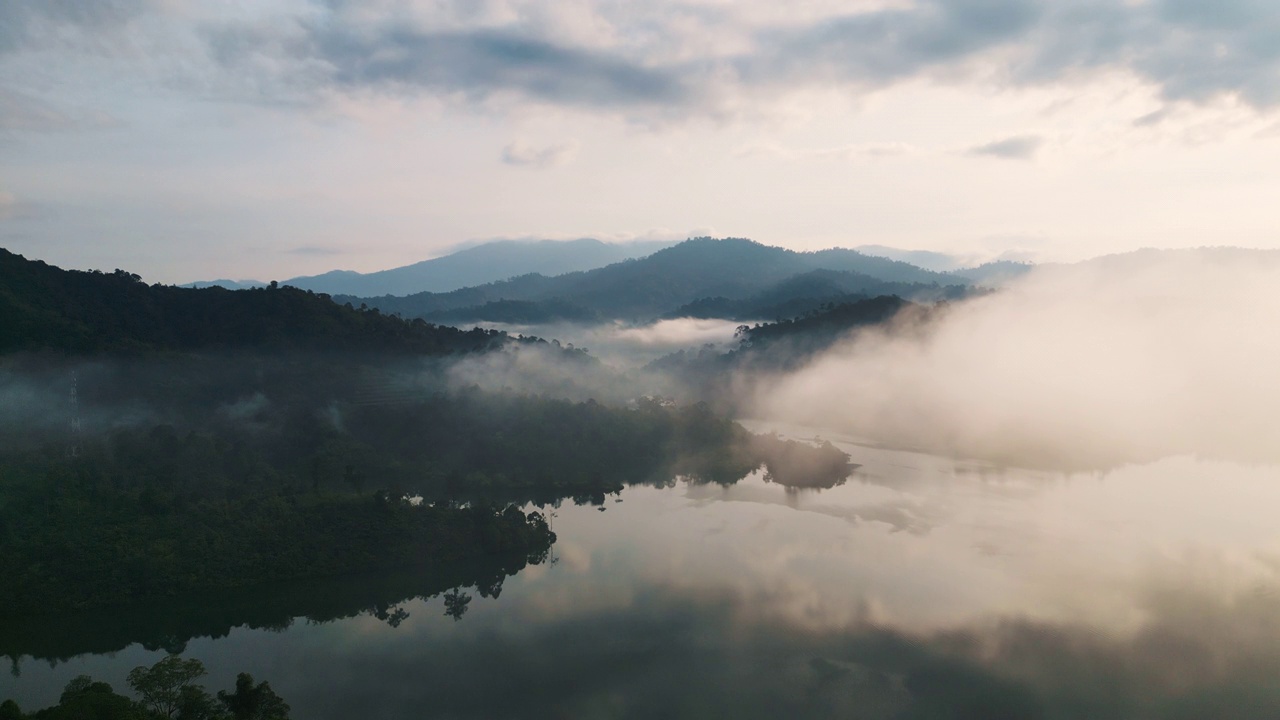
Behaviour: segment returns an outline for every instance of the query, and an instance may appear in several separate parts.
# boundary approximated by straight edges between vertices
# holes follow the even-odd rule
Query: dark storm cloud
[[[1031,159],[1038,151],[1043,143],[1043,139],[1035,136],[1017,136],[977,146],[970,149],[967,154],[975,156],[984,156],[1005,159],[1013,159],[1024,160]]]

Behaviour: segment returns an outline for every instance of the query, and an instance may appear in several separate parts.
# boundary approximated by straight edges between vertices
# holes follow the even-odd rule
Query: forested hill
[[[536,241],[499,240],[457,251],[451,254],[401,267],[369,273],[338,271],[289,279],[284,284],[320,292],[357,296],[406,295],[421,292],[446,292],[531,273],[553,276],[571,272],[586,271],[626,260],[645,256],[674,244],[673,242],[639,241],[614,244],[592,239],[561,241],[546,240]]]
[[[803,315],[771,323],[739,326],[736,336],[739,340],[738,348],[722,354],[707,350],[676,352],[653,361],[646,368],[672,380],[669,391],[681,396],[706,401],[723,410],[740,411],[743,397],[750,397],[751,393],[742,393],[741,379],[748,373],[757,372],[769,374],[797,369],[858,331],[875,328],[896,336],[925,331],[951,306],[948,302],[916,303],[894,296],[882,296],[848,302],[826,304]]]
[[[494,310],[511,311],[511,301],[536,304],[520,308],[536,320],[539,308],[554,316],[641,320],[662,316],[701,298],[723,298],[730,301],[744,300],[783,282],[817,270],[847,274],[844,292],[874,294],[893,293],[909,296],[951,285],[964,285],[969,281],[892,260],[864,255],[853,250],[835,249],[807,253],[763,245],[743,238],[694,238],[641,259],[614,264],[599,269],[549,278],[535,274],[447,293],[421,293],[404,297],[362,298],[335,296],[341,302],[363,303],[408,317],[486,319],[485,314]]]
[[[49,349],[73,353],[121,351],[256,349],[285,350],[351,350],[437,354],[484,349],[505,340],[505,335],[491,331],[465,331],[382,315],[376,311],[361,311],[333,303],[327,296],[287,287],[232,291],[219,288],[196,289],[147,284],[129,272],[68,271],[0,249],[0,353]]]

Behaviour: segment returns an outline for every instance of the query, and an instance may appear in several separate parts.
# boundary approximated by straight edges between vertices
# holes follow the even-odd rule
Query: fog
[[[647,393],[674,396],[683,403],[705,398],[742,416],[799,424],[894,445],[1007,465],[1059,470],[1103,469],[1179,455],[1268,463],[1280,461],[1280,385],[1275,376],[1280,364],[1280,252],[1204,249],[1189,251],[1143,251],[1064,266],[1040,267],[997,292],[853,334],[806,362],[800,346],[782,352],[805,364],[784,373],[752,360],[644,367],[649,360],[683,349],[711,359],[735,346],[736,321],[679,318],[636,327],[619,324],[506,327],[506,331],[558,339],[559,344],[515,343],[495,352],[429,360],[387,359],[350,400],[358,404],[389,402],[467,386],[618,404]],[[268,404],[298,402],[283,395],[281,384],[298,385],[297,370],[286,364],[227,366],[208,358],[196,362],[202,370],[181,369],[178,361],[48,363],[34,357],[0,366],[0,428],[15,445],[66,432],[72,414],[68,400],[71,370],[78,365],[84,434],[154,422],[180,422],[167,406],[208,403],[216,419],[249,427]],[[199,393],[190,384],[193,371],[201,378]],[[336,409],[328,424],[343,427]],[[572,345],[590,354],[563,352]]]
[[[531,326],[489,326],[516,335],[552,338],[560,347],[550,344],[514,344],[497,351],[457,358],[444,363],[444,385],[455,388],[471,386],[582,401],[590,399],[608,403],[624,403],[642,395],[679,395],[683,385],[668,373],[644,367],[650,361],[680,350],[720,354],[736,346],[734,334],[740,322],[721,319],[677,318],[636,326],[616,322],[591,325],[563,323]],[[586,350],[585,356],[565,355],[563,349]]]
[[[475,386],[488,390],[499,390],[581,401],[595,399],[604,402],[624,402],[638,394],[628,383],[620,383],[618,374],[612,368],[586,355],[577,356],[567,355],[561,350],[549,345],[516,345],[481,354],[462,357],[445,364],[444,387],[453,388]]]
[[[735,331],[741,322],[716,318],[706,319],[684,317],[680,318],[659,320],[646,325],[636,326],[615,322],[590,325],[567,323],[522,326],[490,325],[510,333],[557,339],[561,342],[588,349],[591,355],[620,368],[639,365],[672,352],[701,347],[708,344],[714,345],[722,353],[733,340]]]
[[[1069,469],[1100,468],[1185,454],[1249,461],[1280,462],[1280,383],[1275,376],[1280,365],[1280,253],[1205,248],[1192,251],[1147,251],[1101,258],[1077,265],[1039,268],[998,293],[957,304],[922,327],[905,323],[856,333],[793,374],[739,379],[739,386],[756,416],[814,425],[899,445],[1024,466]]]
[[[129,385],[121,380],[113,363],[100,361],[55,360],[47,357],[33,357],[21,362],[11,361],[0,365],[0,437],[4,438],[3,449],[14,449],[67,440],[73,418],[78,418],[85,436],[108,431],[165,421],[154,407],[129,392]],[[78,389],[76,403],[72,402],[72,386]]]

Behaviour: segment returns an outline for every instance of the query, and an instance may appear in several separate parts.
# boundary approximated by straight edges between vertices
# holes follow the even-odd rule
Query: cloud
[[[541,169],[563,165],[571,161],[577,150],[577,143],[572,142],[538,147],[519,140],[506,146],[502,152],[501,159],[503,163],[515,166],[527,166]]]
[[[65,41],[66,32],[93,35],[107,29],[123,25],[156,7],[154,0],[43,0],[39,2],[8,2],[0,7],[0,54],[14,52],[33,45],[47,46]]]
[[[999,292],[953,306],[929,324],[859,334],[799,372],[766,380],[760,387],[752,416],[781,418],[907,446],[1021,466],[1074,469],[1099,468],[1189,454],[1239,461],[1280,461],[1280,423],[1276,419],[1280,388],[1273,379],[1280,352],[1274,329],[1280,322],[1280,306],[1273,289],[1280,280],[1280,252],[1219,249],[1188,251],[1142,251],[1069,266],[1041,266]]]
[[[19,203],[16,197],[11,193],[0,189],[0,220],[9,219],[17,214],[19,207]]]
[[[330,247],[316,246],[300,246],[284,251],[288,254],[301,256],[320,257],[330,256],[343,254],[347,251]]]
[[[395,95],[428,93],[459,96],[476,103],[504,93],[555,104],[583,106],[684,105],[690,92],[677,68],[648,66],[613,53],[563,45],[551,40],[530,36],[515,29],[426,30],[389,23],[366,28],[319,23],[288,24],[284,30],[233,24],[205,31],[213,56],[229,71],[282,69],[296,76],[288,82],[312,84],[303,91],[333,90],[348,91],[375,90]]]
[[[896,8],[829,19],[806,27],[762,33],[763,52],[741,60],[740,67],[744,76],[754,80],[792,81],[817,78],[877,86],[935,71],[955,72],[952,66],[1026,37],[1043,19],[1047,11],[1045,3],[1016,0],[931,0],[906,9]]]
[[[914,80],[1002,87],[1042,87],[1121,72],[1147,83],[1168,103],[1204,104],[1228,97],[1263,111],[1280,104],[1280,55],[1273,40],[1280,32],[1280,6],[1268,0],[1228,0],[1210,5],[1189,0],[925,0],[909,3],[804,3],[784,14],[760,2],[721,7],[691,0],[660,0],[642,5],[585,0],[568,5],[516,0],[484,4],[437,1],[355,0],[202,9],[194,5],[143,0],[60,0],[40,3],[9,3],[0,13],[0,57],[54,50],[65,68],[77,67],[73,55],[110,56],[112,31],[128,26],[130,42],[118,45],[174,54],[148,67],[170,87],[211,96],[304,108],[374,94],[402,98],[435,97],[473,104],[495,101],[535,102],[647,119],[729,116],[767,111],[792,92],[815,88],[860,93]]]
[[[26,93],[0,87],[0,131],[55,132],[109,128],[119,126],[120,121],[107,112],[83,108],[67,107]]]
[[[1158,125],[1169,119],[1173,114],[1171,108],[1165,106],[1136,118],[1133,122],[1133,127],[1153,127]]]
[[[37,218],[44,214],[47,207],[24,200],[13,193],[0,188],[0,221],[13,220],[27,220]]]
[[[967,154],[974,156],[984,156],[1008,159],[1028,160],[1034,157],[1043,144],[1043,139],[1036,136],[1017,136],[973,147],[968,150]]]
[[[816,160],[849,161],[918,155],[922,150],[910,144],[901,142],[871,142],[823,148],[798,150],[771,143],[755,143],[738,148],[734,153],[736,157],[771,156],[786,160]]]
[[[1198,594],[1185,581],[1141,604],[1141,623],[1130,632],[1111,631],[1092,624],[1010,616],[969,619],[941,629],[922,629],[877,619],[871,591],[841,598],[856,615],[850,623],[808,625],[787,616],[789,602],[820,618],[821,602],[786,582],[759,592],[654,582],[633,588],[617,581],[607,593],[555,594],[533,585],[524,604],[504,595],[491,620],[468,616],[457,629],[438,630],[440,623],[410,622],[396,632],[415,634],[386,643],[394,650],[374,654],[347,669],[342,683],[315,683],[333,664],[329,657],[305,654],[281,665],[272,682],[311,689],[299,694],[298,711],[375,718],[414,717],[426,705],[445,717],[733,717],[748,720],[779,717],[960,718],[1140,717],[1167,720],[1182,717],[1267,718],[1280,712],[1273,679],[1280,666],[1275,618],[1277,582],[1268,574],[1254,588]],[[418,617],[440,613],[440,600],[408,606]],[[503,677],[508,692],[489,692],[493,677]]]

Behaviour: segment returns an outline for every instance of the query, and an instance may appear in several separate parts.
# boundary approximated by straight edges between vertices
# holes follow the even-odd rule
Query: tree
[[[184,691],[196,679],[206,674],[203,664],[197,659],[185,660],[171,654],[149,668],[140,666],[131,671],[127,677],[128,684],[142,697],[142,704],[154,712],[166,718],[174,718],[182,707]]]
[[[452,617],[456,621],[461,620],[467,611],[472,598],[469,594],[462,592],[460,588],[456,588],[444,594],[444,601],[446,608],[445,615]]]
[[[86,675],[81,675],[69,682],[61,696],[59,704],[55,707],[40,711],[36,715],[44,720],[141,720],[143,714],[134,702],[126,697],[115,693],[110,685],[104,682],[96,682]]]
[[[20,720],[24,717],[18,704],[14,701],[10,699],[0,703],[0,720]]]
[[[182,688],[179,700],[179,705],[176,716],[177,720],[222,720],[226,717],[216,699],[201,686],[189,685]]]
[[[82,674],[74,678],[65,686],[60,698],[60,703],[66,703],[70,699],[87,692],[94,682],[90,676]]]
[[[235,692],[218,691],[218,698],[236,720],[288,720],[290,709],[288,704],[271,689],[267,681],[255,685],[252,676],[247,673],[241,673],[237,676]]]

